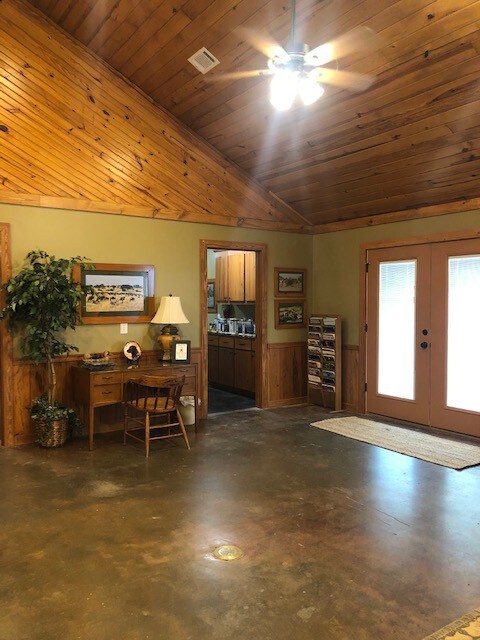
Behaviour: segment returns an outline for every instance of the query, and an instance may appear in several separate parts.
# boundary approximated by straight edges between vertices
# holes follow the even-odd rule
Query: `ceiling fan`
[[[219,74],[207,79],[209,81],[231,80],[252,77],[272,76],[270,88],[270,102],[277,109],[283,111],[290,109],[298,95],[305,107],[317,101],[324,93],[323,83],[329,84],[355,91],[363,91],[370,87],[375,80],[374,76],[339,70],[338,59],[354,52],[373,47],[376,37],[375,33],[367,27],[358,27],[329,42],[319,45],[311,50],[307,44],[295,42],[296,0],[291,1],[291,26],[290,43],[286,49],[280,45],[267,35],[244,28],[237,29],[248,42],[268,58],[267,68],[256,70]],[[336,62],[336,68],[324,66],[332,62]]]

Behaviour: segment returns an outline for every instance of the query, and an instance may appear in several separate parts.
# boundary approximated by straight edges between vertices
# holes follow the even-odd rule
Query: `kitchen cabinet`
[[[218,368],[219,384],[227,387],[234,388],[235,382],[235,351],[233,347],[233,338],[231,338],[231,346],[224,346],[226,345],[219,346],[218,363]],[[219,345],[222,341],[222,338],[219,339]]]
[[[255,339],[221,335],[217,336],[209,335],[208,340],[208,363],[209,369],[208,378],[209,384],[241,393],[251,395],[255,393]]]
[[[209,344],[208,349],[208,378],[209,382],[213,384],[217,384],[220,380],[219,373],[219,347]]]
[[[256,252],[245,252],[245,301],[250,302],[254,302],[256,298]]]
[[[216,292],[217,301],[240,302],[255,301],[256,269],[256,256],[255,252],[227,251],[218,253],[216,260],[215,267]]]

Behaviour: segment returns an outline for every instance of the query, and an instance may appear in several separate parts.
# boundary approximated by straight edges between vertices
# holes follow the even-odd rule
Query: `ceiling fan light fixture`
[[[324,89],[317,81],[312,78],[307,76],[302,78],[301,79],[298,86],[298,91],[300,98],[305,106],[309,106],[318,100],[324,93]]]
[[[330,43],[326,43],[310,51],[305,54],[305,64],[311,66],[321,66],[326,64],[330,62],[336,58],[334,47]]]
[[[294,101],[298,91],[298,83],[299,79],[297,73],[289,70],[282,70],[275,73],[272,79],[270,87],[270,102],[278,111],[286,111],[290,109]]]

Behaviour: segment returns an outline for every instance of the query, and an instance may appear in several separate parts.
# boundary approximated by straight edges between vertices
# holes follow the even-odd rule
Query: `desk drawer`
[[[181,395],[195,395],[196,393],[196,379],[193,377],[188,377],[185,379],[185,383],[182,388]]]
[[[172,367],[172,375],[177,376],[183,376],[183,374],[186,378],[190,377],[195,376],[195,365],[177,365]]]
[[[172,374],[172,367],[157,367],[159,368],[148,370],[133,370],[124,372],[123,376],[124,384],[131,380],[138,380],[145,376],[151,376],[170,377]]]
[[[109,384],[104,384],[93,387],[92,396],[92,403],[96,404],[99,403],[114,403],[122,401],[122,385],[119,381],[119,383]]]
[[[94,387],[101,385],[110,385],[114,383],[121,383],[122,377],[122,372],[110,372],[106,371],[104,372],[98,372],[93,375],[93,383]]]

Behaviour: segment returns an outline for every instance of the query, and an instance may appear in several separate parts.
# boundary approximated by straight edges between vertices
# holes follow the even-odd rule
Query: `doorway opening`
[[[246,243],[227,241],[201,241],[201,312],[202,376],[203,404],[202,417],[214,414],[264,406],[266,395],[264,370],[266,343],[266,245],[255,243]]]
[[[480,323],[480,239],[444,239],[413,243],[398,246],[369,248],[367,252],[365,327],[366,411],[372,413],[480,437],[480,404],[478,392],[478,363],[480,359],[480,345],[477,334]]]

